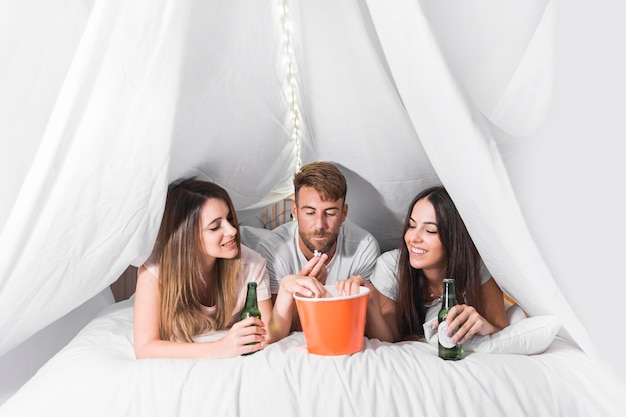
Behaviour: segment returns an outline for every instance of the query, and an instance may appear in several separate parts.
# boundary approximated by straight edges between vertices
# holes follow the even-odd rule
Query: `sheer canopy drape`
[[[211,2],[195,0],[79,1],[4,0],[0,4],[0,50],[0,89],[1,179],[3,198],[0,215],[0,355],[111,284],[129,264],[140,264],[151,250],[161,216],[167,182],[182,176],[194,175],[220,183],[228,189],[243,217],[291,194],[291,178],[300,163],[323,159],[336,162],[349,178],[349,218],[372,232],[385,250],[396,247],[407,204],[422,187],[441,181],[449,189],[490,270],[500,285],[531,314],[556,313],[564,323],[563,334],[594,355],[595,346],[560,289],[565,280],[555,280],[529,231],[502,155],[515,148],[511,143],[538,131],[547,118],[552,100],[556,68],[554,46],[555,2],[547,0],[505,5],[495,0],[460,2],[353,0]],[[456,30],[445,30],[452,21]]]

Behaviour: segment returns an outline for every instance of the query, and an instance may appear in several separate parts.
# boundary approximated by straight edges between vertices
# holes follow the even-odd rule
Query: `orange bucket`
[[[295,295],[296,304],[307,347],[310,353],[321,355],[348,355],[360,351],[363,345],[366,313],[369,289],[362,286],[358,295],[338,296],[334,285],[325,286],[328,295],[324,298],[311,298]]]

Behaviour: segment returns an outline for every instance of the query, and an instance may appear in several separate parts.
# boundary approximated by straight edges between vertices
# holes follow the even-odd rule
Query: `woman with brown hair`
[[[241,244],[238,224],[234,206],[226,190],[214,183],[192,179],[178,180],[169,186],[163,217],[152,256],[139,268],[134,304],[134,343],[136,358],[159,357],[196,358],[203,357],[230,357],[257,351],[267,344],[286,336],[289,332],[290,319],[284,319],[283,313],[292,309],[294,291],[317,297],[325,290],[315,279],[293,275],[284,278],[278,296],[274,315],[269,292],[266,261],[255,251]],[[262,320],[252,317],[237,321],[245,302],[248,282],[256,282],[258,304]],[[219,330],[228,330],[221,339],[205,342],[194,342],[194,338]]]
[[[416,196],[409,206],[403,229],[403,241],[399,249],[387,252],[380,256],[370,283],[355,277],[338,284],[342,292],[355,292],[359,285],[368,286],[372,292],[367,310],[366,336],[386,341],[396,341],[422,337],[427,308],[439,308],[443,288],[443,278],[454,278],[456,282],[456,293],[459,304],[451,309],[448,314],[449,334],[454,334],[452,341],[456,344],[464,343],[475,334],[488,335],[497,332],[508,325],[505,310],[503,293],[485,266],[452,200],[443,186],[436,186],[424,190]]]

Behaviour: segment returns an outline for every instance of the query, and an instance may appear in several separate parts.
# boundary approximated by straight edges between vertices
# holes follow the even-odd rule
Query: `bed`
[[[133,348],[133,298],[109,305],[63,349],[44,365],[30,381],[0,407],[0,416],[178,416],[355,416],[568,416],[625,416],[624,385],[614,379],[578,348],[556,336],[541,354],[530,355],[471,352],[461,361],[449,362],[438,359],[436,347],[428,342],[404,342],[393,344],[365,338],[363,349],[353,355],[335,356],[319,356],[308,353],[304,334],[298,331],[252,355],[228,359],[210,360],[135,359]]]

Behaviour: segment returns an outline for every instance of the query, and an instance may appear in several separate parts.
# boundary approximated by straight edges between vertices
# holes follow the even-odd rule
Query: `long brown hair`
[[[409,255],[407,246],[404,241],[404,237],[409,227],[409,221],[414,206],[419,200],[426,199],[433,205],[435,211],[438,234],[447,257],[445,276],[455,279],[457,300],[460,304],[472,305],[478,310],[480,306],[480,284],[481,263],[480,256],[451,198],[443,186],[435,186],[426,189],[419,193],[410,204],[405,220],[400,248],[400,255],[398,265],[398,287],[399,291],[398,306],[398,316],[400,323],[400,335],[402,339],[411,336],[423,336],[423,324],[425,320],[426,310],[425,304],[426,284],[422,270],[413,268],[409,262]]]
[[[156,247],[160,296],[160,331],[162,339],[191,342],[194,336],[229,327],[238,297],[238,277],[241,261],[241,248],[239,228],[234,206],[226,190],[214,183],[188,178],[173,182],[169,187],[162,222],[157,236]],[[234,259],[216,259],[217,277],[212,288],[208,289],[213,293],[216,306],[216,316],[211,318],[201,310],[200,293],[206,283],[203,274],[203,245],[201,237],[201,211],[207,199],[219,199],[226,203],[230,212],[229,222],[237,229],[236,241],[239,252]]]

